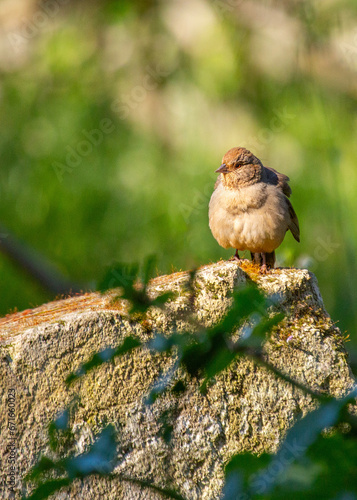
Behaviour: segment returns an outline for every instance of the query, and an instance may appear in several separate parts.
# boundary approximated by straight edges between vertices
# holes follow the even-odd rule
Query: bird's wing
[[[287,197],[286,199],[288,206],[290,218],[290,222],[288,226],[288,227],[293,235],[296,241],[300,242],[300,232],[298,219],[294,209],[289,199]]]
[[[263,167],[265,168],[267,181],[268,182],[277,186],[280,187],[284,194],[288,197],[290,197],[292,191],[288,183],[289,179],[289,177],[276,171],[276,170],[271,167]]]

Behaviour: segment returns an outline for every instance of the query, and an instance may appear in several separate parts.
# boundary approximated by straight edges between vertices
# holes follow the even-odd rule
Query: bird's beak
[[[228,173],[229,171],[227,165],[223,163],[224,164],[221,164],[219,168],[214,172],[218,173]]]

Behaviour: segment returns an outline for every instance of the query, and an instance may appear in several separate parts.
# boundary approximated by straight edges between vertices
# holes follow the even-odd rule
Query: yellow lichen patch
[[[260,272],[260,266],[246,259],[244,260],[239,261],[239,265],[243,271],[247,273],[248,275],[252,280],[256,280],[259,276]]]

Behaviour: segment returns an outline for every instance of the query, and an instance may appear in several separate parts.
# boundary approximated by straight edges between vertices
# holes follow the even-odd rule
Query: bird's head
[[[259,159],[255,156],[248,150],[244,148],[238,147],[234,147],[225,154],[222,159],[222,163],[218,169],[214,172],[228,174],[233,172],[240,168],[244,165],[262,165]]]
[[[239,187],[257,182],[261,180],[262,162],[248,150],[240,147],[236,147],[231,149],[223,156],[221,165],[215,172],[223,175],[223,182],[226,187]]]

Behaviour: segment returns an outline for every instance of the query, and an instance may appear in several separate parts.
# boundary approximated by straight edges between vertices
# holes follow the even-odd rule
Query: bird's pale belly
[[[277,212],[264,211],[264,208],[252,212],[248,211],[233,215],[221,208],[210,213],[210,227],[214,237],[222,247],[227,248],[231,247],[242,251],[248,250],[254,253],[261,252],[271,252],[277,248],[282,242],[286,233],[287,227],[286,214]]]
[[[257,252],[271,252],[277,248],[282,242],[286,233],[286,229],[283,221],[279,220],[280,224],[277,224],[278,221],[276,215],[273,220],[270,214],[263,214],[259,215],[255,214],[253,216],[248,213],[235,217],[232,234],[229,240],[230,246],[239,250],[248,250],[254,253]]]

